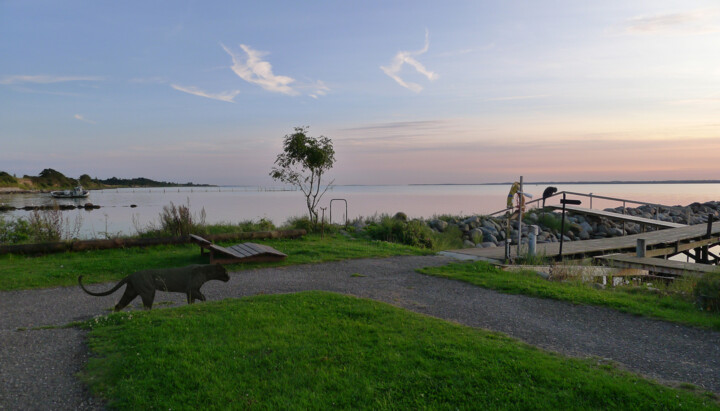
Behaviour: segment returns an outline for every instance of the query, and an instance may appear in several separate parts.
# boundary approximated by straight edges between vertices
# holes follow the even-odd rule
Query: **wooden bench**
[[[228,264],[250,262],[269,262],[280,261],[286,258],[287,255],[271,247],[265,245],[248,242],[226,247],[219,246],[204,238],[196,235],[191,234],[190,237],[192,241],[200,246],[201,255],[205,255],[206,249],[209,254],[210,264]]]

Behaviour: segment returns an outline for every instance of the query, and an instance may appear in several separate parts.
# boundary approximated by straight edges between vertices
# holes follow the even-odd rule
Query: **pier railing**
[[[670,206],[660,204],[620,198],[598,195],[591,193],[582,193],[567,191],[560,191],[544,199],[542,198],[537,199],[526,202],[525,205],[526,209],[534,204],[538,204],[545,200],[565,194],[589,198],[589,208],[593,209],[593,199],[598,199],[621,202],[622,204],[622,214],[626,214],[627,204],[647,205],[653,208],[654,213],[654,217],[657,221],[659,218],[660,209],[675,210],[679,212],[686,212],[686,218],[689,218],[687,210],[680,207]],[[515,208],[506,208],[489,214],[490,217],[508,212],[512,212]]]

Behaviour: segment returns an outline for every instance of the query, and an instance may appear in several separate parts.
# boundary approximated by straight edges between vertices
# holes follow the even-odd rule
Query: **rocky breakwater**
[[[506,229],[507,221],[505,217],[472,216],[467,218],[457,218],[447,217],[432,219],[426,222],[431,229],[440,232],[457,229],[461,234],[466,247],[489,247],[504,246],[507,239]],[[585,240],[621,236],[655,230],[656,228],[628,222],[624,223],[606,218],[566,213],[565,224],[564,241]],[[657,213],[657,220],[691,225],[707,223],[710,215],[720,224],[720,200],[704,203],[694,203],[685,207],[677,206],[670,209],[660,209]],[[531,224],[539,227],[537,239],[538,243],[559,242],[561,237],[561,212],[533,208],[523,215],[522,242],[526,244]],[[656,220],[656,210],[648,205],[635,208],[625,208],[625,214]],[[510,223],[510,236],[512,244],[517,242],[518,232],[518,219],[512,219]],[[623,214],[622,207],[604,210]]]

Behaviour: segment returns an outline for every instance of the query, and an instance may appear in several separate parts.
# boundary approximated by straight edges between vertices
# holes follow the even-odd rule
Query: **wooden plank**
[[[598,256],[594,258],[612,267],[623,267],[647,270],[652,273],[663,274],[675,276],[692,276],[696,277],[709,272],[713,272],[719,269],[719,267],[710,265],[677,261],[646,257],[638,257],[616,254],[614,255]]]
[[[226,264],[248,262],[264,262],[277,261],[286,258],[287,255],[269,246],[253,243],[242,243],[228,247],[224,247],[214,244],[207,247],[210,251],[210,262],[213,264]]]
[[[682,224],[653,219],[616,213],[617,212],[610,212],[606,211],[566,205],[565,209],[570,212],[601,217],[646,225],[668,228],[674,228],[685,227],[686,225]],[[562,209],[562,206],[554,205],[550,205],[549,208]]]
[[[654,253],[661,252],[665,255],[676,254],[675,248],[679,247],[681,251],[689,246],[688,242],[696,247],[703,245],[711,245],[720,244],[720,222],[712,226],[711,236],[706,238],[707,224],[702,224],[655,231],[632,235],[591,240],[565,242],[563,248],[563,256],[575,257],[599,255],[620,252],[635,253],[637,238],[645,238],[648,256],[659,255]],[[473,248],[454,250],[449,250],[450,252],[497,260],[504,260],[504,247],[492,247],[488,248]],[[538,256],[556,257],[559,252],[559,243],[538,243],[537,252]]]

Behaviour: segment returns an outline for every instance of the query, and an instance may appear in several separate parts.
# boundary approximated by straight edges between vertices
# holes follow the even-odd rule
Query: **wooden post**
[[[642,258],[646,257],[646,239],[637,239],[636,252],[637,257],[641,257]]]
[[[706,237],[709,238],[711,237],[713,220],[714,216],[713,214],[708,214],[708,218],[707,229]]]

